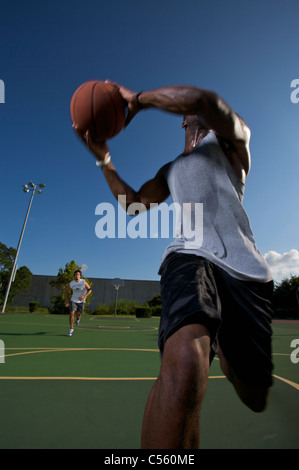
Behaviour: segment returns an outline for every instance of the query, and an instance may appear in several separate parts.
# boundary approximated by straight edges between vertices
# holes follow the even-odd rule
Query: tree
[[[285,278],[279,283],[275,285],[273,297],[273,307],[275,316],[290,316],[299,317],[299,276],[292,275],[290,278]]]
[[[70,311],[65,306],[65,300],[64,295],[67,284],[74,280],[74,271],[82,268],[74,261],[70,261],[72,262],[66,264],[64,268],[60,267],[57,275],[55,279],[50,281],[50,285],[61,291],[60,293],[51,297],[51,305],[49,308],[49,312],[53,314],[66,314]],[[85,305],[89,304],[91,296],[87,296]],[[91,284],[87,278],[85,278],[86,282],[91,286]]]
[[[147,302],[147,304],[151,309],[152,315],[155,316],[161,316],[162,308],[162,298],[160,294],[156,295],[152,298],[152,299]]]
[[[0,270],[1,268],[0,277],[0,303],[2,304],[4,300],[11,272],[16,254],[16,250],[12,247],[9,248],[4,244],[0,242]],[[21,292],[28,292],[30,288],[32,281],[32,274],[30,270],[25,266],[21,266],[16,272],[14,280],[11,285],[9,294],[7,302],[8,304],[12,302],[15,296],[16,296]]]

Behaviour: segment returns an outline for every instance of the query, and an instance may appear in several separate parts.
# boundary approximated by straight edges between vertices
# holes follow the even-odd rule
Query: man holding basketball
[[[89,133],[81,136],[100,163],[105,177],[115,197],[125,194],[127,205],[139,201],[149,208],[151,203],[161,203],[169,196],[182,207],[185,202],[203,203],[203,239],[201,245],[188,244],[183,232],[164,252],[160,269],[161,278],[162,310],[159,333],[159,346],[162,358],[159,376],[149,396],[144,416],[142,435],[142,448],[199,448],[200,411],[208,380],[209,367],[214,355],[218,354],[222,369],[241,399],[248,407],[257,412],[265,410],[272,381],[271,338],[271,301],[273,281],[267,264],[257,248],[247,216],[242,205],[246,177],[250,169],[250,132],[244,121],[214,92],[190,86],[169,86],[138,94],[120,85],[120,93],[129,105],[126,126],[138,112],[145,108],[156,108],[184,116],[185,146],[183,153],[173,161],[165,165],[137,191],[124,182],[118,174],[111,160],[107,143],[93,141]]]

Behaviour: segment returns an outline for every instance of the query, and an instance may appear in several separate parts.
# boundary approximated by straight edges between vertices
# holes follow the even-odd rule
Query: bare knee
[[[202,327],[199,325],[190,325],[177,332],[167,340],[163,356],[161,371],[161,379],[168,382],[169,386],[172,388],[176,398],[181,403],[188,402],[188,406],[196,405],[201,399],[206,387],[209,371],[209,358],[210,340],[208,335],[198,336],[198,331],[197,327]]]

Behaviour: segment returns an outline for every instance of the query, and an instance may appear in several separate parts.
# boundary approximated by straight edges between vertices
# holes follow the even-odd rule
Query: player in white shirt
[[[72,336],[74,331],[74,316],[76,311],[76,326],[78,326],[80,322],[81,317],[83,314],[85,300],[88,295],[92,292],[90,287],[87,282],[83,279],[81,279],[82,274],[80,270],[76,270],[74,273],[74,280],[69,283],[66,287],[65,292],[65,306],[70,308],[70,315],[69,319],[70,323],[70,328],[67,336]],[[72,294],[70,302],[68,300],[68,294],[70,290],[72,290]]]

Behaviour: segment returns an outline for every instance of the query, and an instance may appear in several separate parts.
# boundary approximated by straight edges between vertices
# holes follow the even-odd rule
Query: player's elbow
[[[139,214],[140,213],[147,211],[148,208],[146,204],[142,202],[136,202],[129,204],[126,210],[127,214],[131,216],[134,216]]]

